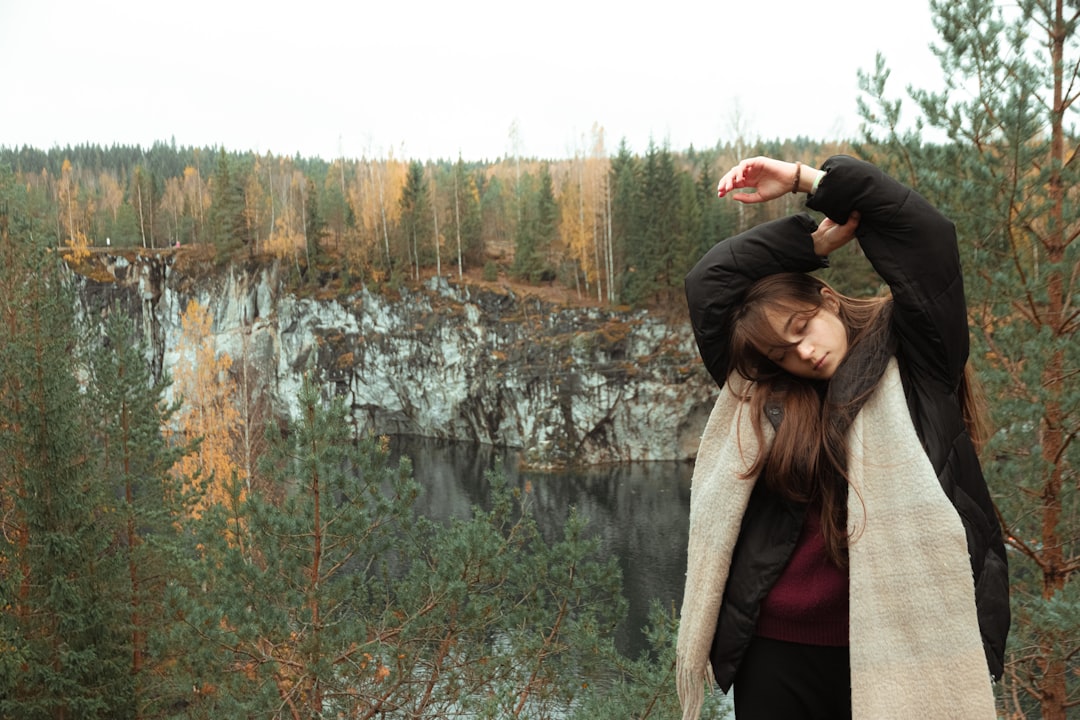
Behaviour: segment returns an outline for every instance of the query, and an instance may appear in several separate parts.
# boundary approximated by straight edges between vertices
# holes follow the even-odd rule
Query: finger
[[[753,184],[748,181],[745,165],[741,163],[727,172],[720,182],[720,187],[724,189],[725,194],[735,189],[746,187]]]
[[[755,190],[750,192],[737,193],[731,196],[735,200],[747,204],[751,204],[764,201],[758,191]]]
[[[731,170],[720,179],[717,186],[718,196],[722,197],[737,187],[736,181],[735,170]]]
[[[758,158],[743,160],[739,165],[740,176],[743,182],[749,185],[754,183],[752,179],[757,177],[761,170],[761,165],[758,161]]]
[[[752,168],[750,163],[747,161],[742,161],[736,168],[737,175],[739,183],[746,183],[748,174]]]

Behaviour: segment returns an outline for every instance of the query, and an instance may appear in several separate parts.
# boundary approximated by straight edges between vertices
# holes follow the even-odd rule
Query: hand
[[[820,224],[818,228],[812,235],[815,254],[821,257],[825,257],[846,244],[855,237],[860,217],[858,212],[852,211],[847,221],[841,225],[826,217]]]
[[[734,194],[733,199],[745,203],[758,203],[777,198],[792,191],[796,170],[796,164],[761,156],[742,161],[723,176],[718,183],[717,194],[722,198],[735,189],[754,188],[753,192]],[[812,169],[804,165],[801,172],[809,173]]]

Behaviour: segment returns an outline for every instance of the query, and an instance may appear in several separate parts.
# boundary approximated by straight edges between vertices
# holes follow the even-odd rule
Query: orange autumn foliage
[[[228,354],[216,352],[211,331],[213,320],[207,308],[192,299],[182,315],[182,335],[177,346],[180,358],[173,370],[174,393],[183,400],[172,430],[184,444],[199,441],[196,451],[186,455],[175,464],[172,470],[189,484],[200,478],[207,483],[205,493],[195,510],[197,516],[210,504],[232,502],[229,486],[234,475],[240,481],[246,480],[241,458],[239,426],[241,420],[234,386],[227,377],[233,361]]]

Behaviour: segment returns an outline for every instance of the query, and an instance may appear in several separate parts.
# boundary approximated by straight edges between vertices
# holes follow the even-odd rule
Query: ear
[[[824,301],[824,306],[834,313],[839,313],[840,305],[839,299],[835,291],[827,287],[822,287],[820,291]]]

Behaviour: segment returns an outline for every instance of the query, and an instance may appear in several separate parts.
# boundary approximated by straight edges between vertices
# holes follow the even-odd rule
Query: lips
[[[814,364],[813,369],[815,371],[819,371],[823,365],[828,356],[827,352],[821,359]]]

